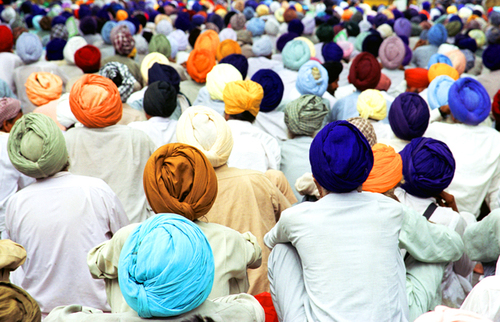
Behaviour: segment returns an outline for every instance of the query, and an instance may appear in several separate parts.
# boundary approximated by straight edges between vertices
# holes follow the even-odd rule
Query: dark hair
[[[239,120],[243,121],[247,121],[251,123],[252,123],[255,121],[256,117],[252,115],[249,111],[245,111],[242,113],[236,114],[230,115],[232,114],[228,114],[230,120],[231,119]]]
[[[214,322],[214,320],[212,318],[208,317],[203,317],[200,315],[195,315],[187,319],[182,321],[183,322]]]

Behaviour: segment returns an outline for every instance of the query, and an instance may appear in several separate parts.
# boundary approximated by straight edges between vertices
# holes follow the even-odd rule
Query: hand
[[[454,211],[458,212],[458,209],[455,200],[454,196],[444,191],[442,191],[436,198],[436,200],[439,206],[452,208]]]

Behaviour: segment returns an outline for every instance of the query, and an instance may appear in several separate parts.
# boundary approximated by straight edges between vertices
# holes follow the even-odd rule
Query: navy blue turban
[[[97,27],[97,22],[93,16],[86,16],[80,20],[80,24],[79,27],[83,35],[92,35],[96,33]]]
[[[330,84],[337,80],[339,76],[343,69],[343,66],[341,62],[337,62],[332,61],[328,62],[324,62],[323,67],[327,70],[328,74],[328,83]]]
[[[470,37],[465,37],[461,39],[455,44],[461,49],[468,49],[472,52],[475,52],[477,49],[477,43],[475,39]]]
[[[465,77],[466,78],[461,78],[454,82],[448,93],[448,104],[451,112],[457,120],[465,124],[472,125],[476,125],[484,121],[489,115],[491,108],[491,103],[489,95],[483,85],[473,78]]]
[[[264,91],[264,95],[260,105],[260,112],[269,112],[275,109],[280,103],[282,99],[284,92],[284,85],[281,79],[277,73],[270,69],[261,69],[252,76],[251,80],[261,85]]]
[[[409,92],[405,92],[396,97],[391,106],[389,113],[389,119],[390,125],[393,131],[398,138],[409,141],[415,138],[420,137],[425,133],[429,123],[430,114],[428,105],[422,97],[418,94]]]
[[[245,79],[247,75],[248,69],[248,61],[246,57],[240,54],[232,54],[223,58],[219,63],[220,64],[225,63],[233,65],[239,71],[242,76],[243,79]]]
[[[283,49],[288,42],[299,36],[298,34],[292,33],[289,32],[284,34],[279,37],[276,44],[278,51],[282,52]]]
[[[365,52],[371,53],[374,57],[378,57],[378,55],[379,49],[383,41],[383,39],[378,32],[374,32],[367,36],[364,40],[362,44],[362,51]]]
[[[179,75],[177,71],[171,66],[157,63],[154,63],[152,67],[148,71],[148,84],[151,84],[157,81],[165,81],[173,86],[178,94],[180,90],[180,84],[181,80]]]
[[[187,12],[179,12],[175,21],[174,26],[177,29],[181,29],[179,30],[185,31],[189,30],[191,26],[189,15]]]
[[[214,23],[219,29],[220,30],[224,29],[224,23],[223,19],[220,15],[213,13],[208,16],[208,20],[206,21]]]
[[[484,66],[491,70],[492,71],[499,70],[500,68],[500,44],[490,44],[484,51],[482,57]]]
[[[151,116],[157,116],[166,118],[171,116],[175,110],[177,106],[177,92],[175,88],[169,83],[164,81],[157,81],[150,84],[145,92],[143,102],[143,106],[145,113]]]
[[[343,57],[344,54],[342,48],[337,44],[333,42],[327,42],[329,43],[324,43],[322,47],[322,54],[325,62],[331,61],[340,62]]]
[[[49,42],[46,47],[46,60],[49,61],[53,61],[62,60],[64,59],[63,52],[65,46],[67,42],[64,40],[60,38],[55,38],[50,41]]]
[[[359,131],[357,127],[346,121],[336,121],[326,125],[315,137],[310,147],[309,157],[313,176],[322,187],[329,191],[339,193],[349,192],[355,190],[365,182],[373,166],[374,160],[372,150],[365,136]]]
[[[51,25],[54,26],[58,24],[65,24],[67,19],[67,18],[64,17],[59,15],[59,16],[54,17],[52,20]]]
[[[423,198],[427,198],[436,196],[449,186],[454,176],[455,170],[455,161],[452,153],[446,144],[433,138],[414,138],[400,153],[403,164],[403,175],[405,182],[401,187],[406,191],[412,195]]]
[[[295,33],[301,36],[304,30],[304,26],[302,22],[298,19],[292,19],[288,24],[288,32]]]

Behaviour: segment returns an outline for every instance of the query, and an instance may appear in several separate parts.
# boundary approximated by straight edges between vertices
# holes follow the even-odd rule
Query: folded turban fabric
[[[227,83],[234,81],[242,81],[243,79],[239,71],[233,66],[229,64],[224,63],[214,66],[212,69],[206,76],[206,86],[212,100],[216,100],[223,101],[223,92],[225,87]]]
[[[104,65],[99,71],[99,75],[111,79],[118,89],[120,96],[122,102],[126,102],[129,97],[132,93],[134,84],[136,81],[134,77],[130,72],[127,66],[121,63],[117,62],[109,62]]]
[[[472,29],[474,30],[470,30],[468,34],[471,38],[475,40],[478,48],[479,48],[483,47],[486,43],[486,36],[484,32],[482,30],[478,29]]]
[[[252,44],[253,42],[253,40],[251,32],[247,30],[238,30],[237,33],[237,40],[240,44],[244,45],[245,44]]]
[[[85,35],[95,34],[96,32],[97,27],[97,23],[94,17],[90,16],[89,16],[82,18],[80,21],[79,27],[81,32]]]
[[[268,15],[269,13],[269,8],[268,6],[264,4],[261,4],[257,6],[256,11],[257,15],[260,16]]]
[[[446,75],[450,77],[455,80],[459,79],[459,74],[457,70],[451,66],[447,64],[443,63],[438,63],[431,65],[431,66],[428,71],[428,81],[431,82],[437,77],[442,75]]]
[[[107,21],[103,26],[101,30],[101,35],[103,39],[106,44],[112,44],[110,36],[111,32],[111,30],[115,27],[117,23],[114,21]]]
[[[360,132],[362,133],[369,143],[369,144],[372,148],[377,142],[377,137],[373,126],[370,121],[361,117],[355,117],[345,120],[348,122],[352,124],[357,127]]]
[[[246,20],[249,20],[255,16],[255,10],[251,7],[245,7],[243,11],[243,15],[244,15]]]
[[[325,23],[321,25],[316,29],[316,35],[319,40],[319,41],[324,43],[333,41],[335,34],[332,26],[328,24]]]
[[[377,142],[372,148],[374,160],[373,167],[367,179],[363,184],[363,190],[376,193],[383,193],[388,191],[395,187],[399,183],[400,183],[403,177],[403,164],[401,156],[391,147]]]
[[[46,49],[46,61],[63,60],[64,58],[63,51],[66,44],[66,41],[62,39],[58,38],[54,38],[47,44]]]
[[[235,13],[230,19],[230,24],[231,28],[237,31],[243,29],[245,26],[246,20],[247,20],[244,14],[242,13]]]
[[[48,177],[62,170],[68,161],[68,154],[64,137],[61,131],[54,121],[46,115],[35,113],[26,114],[16,122],[10,132],[9,138],[7,146],[9,157],[12,163],[17,170],[26,175],[37,179]]]
[[[251,80],[245,81],[236,81],[227,83],[223,92],[223,100],[225,104],[225,114],[232,115],[240,114],[246,111],[250,112],[253,116],[257,116],[264,93],[261,85]]]
[[[162,54],[166,57],[170,57],[171,53],[171,45],[168,39],[165,35],[161,34],[156,34],[150,40],[148,49],[150,53],[157,52]]]
[[[79,79],[72,87],[69,98],[71,110],[78,121],[88,128],[102,128],[116,124],[122,118],[122,103],[118,89],[112,80],[99,75],[90,74],[86,74]]]
[[[2,126],[4,121],[13,119],[14,118],[18,115],[21,110],[20,101],[14,98],[8,97],[1,97],[0,100],[0,127]]]
[[[270,69],[260,69],[252,76],[251,80],[261,85],[264,91],[264,95],[260,105],[260,111],[265,112],[269,112],[273,110],[280,104],[284,94],[284,86],[283,82],[280,77],[277,73]]]
[[[195,42],[195,44],[194,48],[197,49],[205,49],[210,51],[214,56],[215,57],[220,41],[218,35],[215,31],[211,30],[207,30],[203,32],[202,32]]]
[[[322,54],[325,62],[330,61],[335,61],[340,62],[344,55],[344,52],[341,47],[337,44],[333,42],[327,42],[329,43],[324,43],[322,47]]]
[[[39,106],[49,103],[49,102],[57,99],[61,96],[62,92],[63,83],[61,78],[54,74],[47,72],[33,72],[28,78],[25,84],[26,89],[26,93],[29,99],[34,105]]]
[[[439,24],[436,24],[430,28],[428,34],[428,38],[429,44],[437,46],[440,46],[441,44],[446,42],[448,35],[447,29],[443,25],[438,23]]]
[[[136,33],[137,29],[134,24],[134,23],[128,20],[122,20],[124,21],[119,21],[117,24],[117,26],[121,26],[122,25],[126,26],[132,35],[134,35]]]
[[[144,95],[143,106],[145,113],[151,116],[155,116],[162,117],[166,118],[171,116],[177,106],[177,92],[175,88],[170,84],[164,81],[157,81],[150,84],[147,89]]]
[[[341,193],[353,191],[363,184],[367,178],[373,166],[374,160],[372,150],[365,136],[358,130],[356,126],[346,121],[336,121],[326,125],[315,137],[310,147],[309,156],[313,176],[322,187],[329,191],[337,193]]]
[[[412,37],[411,36],[411,24],[409,20],[405,18],[399,18],[395,20],[394,25],[394,32],[399,36],[405,36],[408,38]]]
[[[403,174],[405,181],[402,185],[403,189],[412,195],[423,198],[435,197],[448,187],[454,177],[455,169],[455,161],[452,153],[446,144],[440,141],[430,138],[422,138],[414,138],[400,153],[403,161]]]
[[[74,57],[77,50],[83,47],[87,44],[86,40],[82,37],[78,36],[75,36],[70,38],[67,42],[65,48],[64,46],[63,55],[65,60],[71,64],[75,65]]]
[[[486,30],[486,36],[489,44],[494,44],[499,43],[500,39],[500,29],[496,27],[492,27]]]
[[[276,47],[278,51],[283,52],[284,47],[291,41],[299,36],[299,35],[292,33],[284,33],[286,34],[282,34],[278,39],[276,43]]]
[[[173,31],[173,27],[171,22],[165,19],[163,20],[162,20],[157,24],[155,29],[157,33],[167,36]]]
[[[377,57],[381,45],[383,41],[383,40],[379,33],[370,33],[370,34],[366,36],[363,40],[361,48],[363,52],[367,52],[372,54],[373,56]]]
[[[4,25],[0,25],[0,52],[10,52],[12,49],[14,42],[14,40],[12,31],[8,27]]]
[[[427,67],[427,69],[431,69],[430,68],[433,64],[440,63],[448,64],[449,66],[453,66],[453,65],[449,57],[445,55],[439,53],[435,53],[437,54],[433,54],[430,58]]]
[[[303,41],[297,40],[293,40],[288,42],[283,49],[282,55],[282,59],[285,67],[289,69],[297,71],[301,66],[309,60],[311,56],[309,46]]]
[[[476,51],[478,47],[475,39],[469,37],[465,37],[458,40],[458,43],[456,38],[455,37],[455,42],[460,49],[468,49],[473,52],[475,52]]]
[[[321,128],[324,118],[329,111],[329,108],[324,103],[321,97],[310,94],[303,95],[287,104],[284,113],[285,114],[284,119],[286,125],[290,132],[296,135],[311,136]]]
[[[219,34],[219,38],[221,42],[225,40],[230,39],[236,41],[237,39],[237,35],[235,31],[233,29],[229,28],[226,28],[222,30],[221,31]]]
[[[377,29],[377,30],[382,38],[385,39],[393,35],[393,31],[390,25],[386,24],[381,24]]]
[[[491,70],[491,71],[495,71],[500,69],[500,44],[490,44],[484,51],[482,57],[484,66]]]
[[[273,50],[273,44],[271,39],[267,36],[262,36],[257,40],[253,43],[252,48],[253,53],[258,57],[262,56],[266,57],[271,55]]]
[[[120,289],[127,304],[143,318],[176,316],[190,311],[201,305],[207,298],[212,288],[214,276],[214,261],[211,247],[205,235],[199,227],[191,221],[176,214],[160,214],[150,218],[141,224],[130,234],[121,250],[118,267],[118,276]],[[170,151],[174,148],[165,151],[174,155],[159,155],[161,159],[171,158],[180,165],[188,165],[191,157],[183,156],[183,151]],[[167,163],[163,168],[163,160],[158,167],[162,173],[172,165]],[[156,151],[163,151],[163,147]]]
[[[92,45],[86,45],[76,51],[74,59],[75,61],[75,65],[81,69],[85,73],[94,73],[99,71],[100,66],[101,54],[100,49]]]
[[[352,21],[348,21],[350,22],[346,22],[344,25],[347,31],[349,37],[355,37],[360,33],[360,29],[357,23]]]
[[[409,69],[406,69],[404,73],[405,74],[405,78],[408,87],[421,88],[427,88],[429,84],[430,80],[428,76],[428,72],[427,69],[421,68],[413,68]]]
[[[366,52],[362,52],[356,56],[351,65],[348,77],[348,81],[355,86],[358,90],[363,91],[367,89],[372,89],[376,87],[379,82],[381,75],[381,70],[380,65],[375,57],[371,54]]]
[[[269,35],[274,36],[278,35],[279,31],[279,24],[276,19],[270,18],[265,23],[265,33]]]
[[[156,62],[148,69],[148,83],[151,84],[158,81],[164,81],[172,85],[178,94],[180,91],[180,84],[181,80],[180,76],[176,70],[176,69],[169,65],[161,64]]]
[[[25,291],[16,285],[6,282],[0,282],[0,320],[5,321],[40,322],[42,317],[40,308],[37,302]]]
[[[396,136],[401,139],[409,141],[417,137],[421,137],[425,132],[429,123],[430,114],[428,105],[422,97],[418,94],[409,92],[405,92],[396,97],[391,106],[389,113],[389,121],[391,128]]]
[[[304,26],[300,19],[295,19],[291,21],[288,24],[288,32],[293,32],[299,35],[302,35],[304,31]],[[247,27],[248,29],[248,26]]]
[[[435,78],[430,84],[428,88],[427,97],[429,105],[431,109],[435,109],[448,104],[448,93],[451,86],[455,82],[452,78],[446,75],[442,75]]]
[[[345,41],[340,41],[336,43],[341,47],[341,48],[343,51],[343,58],[345,59],[349,59],[351,55],[354,50],[354,46],[351,42]]]
[[[208,49],[200,48],[196,48],[191,52],[187,61],[187,72],[195,82],[202,83],[206,82],[206,76],[212,69],[216,65],[215,56],[215,52],[213,52]]]
[[[459,121],[465,124],[472,125],[477,125],[485,120],[489,115],[491,108],[490,98],[486,90],[483,85],[473,78],[466,77],[459,79],[453,83],[448,92],[448,105],[453,116]]]
[[[233,139],[231,131],[224,118],[214,110],[210,108],[201,106],[193,106],[184,111],[178,121],[177,128],[177,140],[181,143],[188,144],[197,148],[202,151],[214,168],[221,166],[226,164],[233,147]]]
[[[9,276],[10,272],[15,270],[25,262],[27,255],[26,251],[24,247],[8,239],[0,240],[0,282],[4,282],[9,283]],[[5,311],[5,306],[4,308],[0,302],[0,312]],[[1,312],[0,317],[4,321],[13,321],[5,318],[7,317],[2,317]],[[6,314],[9,315],[9,313]]]
[[[309,48],[310,52],[310,57],[315,57],[316,55],[316,50],[313,42],[307,38],[302,36],[294,39],[295,40],[299,40],[305,42]]]
[[[263,33],[264,35],[265,27],[265,22],[260,18],[254,17],[249,20],[246,24],[246,29],[251,32],[253,37],[257,37],[262,35]]]
[[[142,61],[141,66],[141,75],[146,83],[147,82],[148,82],[149,73],[148,72],[151,67],[156,63],[167,65],[169,64],[169,60],[166,56],[162,54],[157,52],[153,52],[145,56]]]
[[[329,83],[328,72],[320,63],[316,61],[310,60],[301,66],[298,72],[296,83],[296,88],[301,95],[309,94],[316,95],[322,97],[327,88]]]
[[[339,77],[339,76],[343,69],[343,67],[342,63],[338,62],[327,62],[322,65],[327,71],[328,73],[328,83],[330,84],[336,81]]]
[[[500,115],[500,90],[494,95],[492,105],[492,112],[497,115]]]
[[[181,30],[175,30],[169,34],[168,38],[169,40],[173,38],[174,39],[177,41],[178,49],[180,51],[185,51],[188,45],[188,38],[185,33]]]
[[[357,104],[357,110],[362,118],[368,119],[369,118],[376,120],[380,120],[384,119],[387,115],[387,103],[380,91],[373,89],[367,89],[361,93],[358,97]]]
[[[381,76],[380,80],[375,89],[381,91],[388,91],[391,86],[391,81],[389,77],[382,73]]]
[[[59,38],[64,40],[67,41],[69,36],[68,31],[65,25],[63,24],[59,24],[52,27],[50,35],[50,39],[54,39]]]
[[[235,41],[230,39],[227,39],[219,43],[216,53],[216,57],[217,61],[219,61],[225,57],[232,54],[241,54],[241,48],[239,44]]]
[[[392,36],[385,39],[380,46],[378,54],[383,66],[386,68],[394,70],[401,66],[406,54],[405,49],[405,45],[401,39],[397,36]]]
[[[37,35],[30,33],[23,33],[18,39],[16,43],[16,52],[17,54],[25,64],[29,64],[35,62],[39,60],[41,56],[43,51],[43,47],[39,37]]]
[[[462,27],[462,22],[460,21],[451,21],[447,23],[445,29],[447,32],[448,36],[453,37],[455,36],[461,31]]]
[[[445,55],[451,59],[452,65],[457,71],[460,75],[465,71],[466,63],[466,58],[462,51],[458,50],[452,50],[454,51],[447,52]]]
[[[124,56],[128,56],[132,51],[135,47],[135,41],[131,33],[126,26],[122,25],[120,26],[116,26],[113,30],[113,34],[111,38],[113,46],[117,54]]]
[[[234,66],[239,71],[242,76],[243,79],[245,79],[247,75],[248,69],[248,61],[246,57],[240,54],[234,54],[227,56],[218,63],[223,64],[229,64]]]
[[[274,16],[276,20],[280,23],[283,23],[284,21],[284,15],[285,9],[283,8],[279,8],[274,12]]]

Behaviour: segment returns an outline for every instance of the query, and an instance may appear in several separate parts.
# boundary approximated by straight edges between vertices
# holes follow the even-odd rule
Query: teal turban
[[[315,95],[308,94],[300,96],[298,99],[292,101],[287,104],[284,113],[284,120],[290,132],[296,135],[301,135],[310,136],[320,129],[324,119],[329,110],[323,101],[322,98]]]
[[[282,59],[285,67],[292,70],[298,71],[303,64],[310,60],[311,55],[310,50],[306,42],[299,40],[292,40],[287,43],[283,49],[282,54]]]
[[[7,147],[10,160],[16,169],[25,175],[36,178],[44,178],[53,175],[62,170],[68,162],[68,154],[65,139],[61,131],[54,121],[46,115],[34,113],[31,113],[24,116],[16,122],[10,133]]]
[[[176,316],[190,311],[201,305],[207,298],[212,289],[214,277],[214,261],[211,247],[206,237],[199,227],[191,221],[179,215],[173,214],[157,214],[139,225],[128,237],[121,251],[118,270],[119,284],[122,293],[129,306],[137,312],[139,316],[143,318]]]

